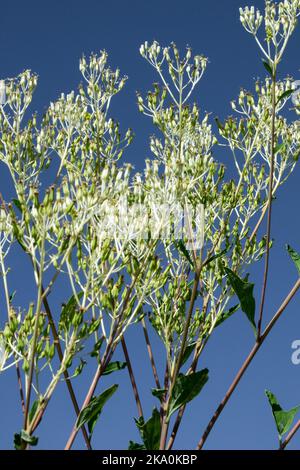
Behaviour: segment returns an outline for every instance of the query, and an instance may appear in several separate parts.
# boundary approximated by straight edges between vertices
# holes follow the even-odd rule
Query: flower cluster
[[[158,387],[164,421],[177,378],[186,377],[179,372],[189,353],[194,353],[191,370],[194,374],[199,357],[215,329],[238,309],[240,305],[231,305],[236,293],[231,280],[235,279],[249,290],[245,269],[270,251],[271,241],[260,233],[260,227],[275,195],[294,169],[300,153],[300,127],[298,122],[289,120],[284,110],[293,91],[292,79],[276,80],[277,68],[296,23],[300,8],[300,0],[285,0],[277,5],[267,0],[264,15],[253,7],[240,9],[241,23],[254,36],[266,59],[267,78],[256,83],[254,92],[241,90],[236,100],[231,103],[234,114],[215,126],[208,113],[203,113],[191,99],[192,93],[204,74],[208,61],[188,48],[182,56],[175,43],[162,48],[157,41],[141,44],[141,56],[156,70],[159,80],[145,96],[137,95],[138,110],[153,121],[154,133],[150,137],[150,150],[155,158],[146,160],[144,172],[136,173],[131,165],[122,162],[121,156],[134,137],[131,128],[122,136],[119,124],[110,115],[111,99],[122,90],[127,78],[108,66],[106,52],[81,58],[79,67],[84,81],[77,92],[63,94],[49,106],[39,124],[35,115],[25,121],[24,114],[30,103],[38,77],[27,70],[15,78],[0,81],[0,162],[7,167],[16,194],[10,203],[0,200],[0,269],[8,318],[0,334],[0,372],[11,366],[22,365],[25,387],[25,431],[29,437],[38,425],[59,381],[64,376],[70,388],[70,378],[81,375],[88,357],[96,358],[97,372],[87,398],[93,397],[93,387],[102,374],[117,370],[118,366],[110,361],[120,341],[128,361],[124,336],[130,326],[141,322],[147,342],[146,324],[148,319],[164,344],[166,364],[165,385],[169,392]],[[17,307],[10,285],[10,246],[17,242],[33,269],[35,301],[25,308]],[[54,317],[47,298],[59,283],[64,286],[62,295],[68,297]],[[27,418],[32,390],[38,395],[32,417]],[[257,35],[263,21],[266,29],[266,42],[263,46]],[[219,152],[224,152],[225,165],[218,159]]]
[[[272,66],[278,64],[282,57],[288,42],[297,24],[297,18],[300,13],[300,4],[299,0],[286,0],[282,1],[277,4],[270,0],[265,0],[265,11],[263,16],[259,10],[252,6],[251,8],[248,7],[240,8],[240,20],[245,30],[254,36],[262,52]],[[257,33],[264,20],[265,28],[265,38],[267,45],[267,49],[265,49],[264,45],[258,38]],[[271,45],[273,45],[273,52],[271,46]]]

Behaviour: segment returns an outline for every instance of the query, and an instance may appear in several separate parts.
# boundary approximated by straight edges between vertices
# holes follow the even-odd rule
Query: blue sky
[[[137,137],[123,158],[132,163],[138,170],[142,170],[144,159],[151,156],[148,146],[149,136],[153,130],[150,122],[137,111],[135,91],[145,92],[157,78],[151,68],[139,55],[139,47],[142,42],[156,40],[167,46],[172,40],[182,49],[189,44],[195,53],[204,54],[209,58],[208,68],[194,95],[202,113],[208,111],[222,118],[231,113],[230,101],[236,97],[241,87],[253,90],[255,78],[265,76],[259,52],[252,37],[244,31],[239,22],[238,7],[248,4],[263,8],[264,0],[254,0],[248,3],[242,0],[173,0],[83,1],[74,0],[45,2],[30,0],[26,1],[2,2],[0,37],[0,78],[13,77],[28,67],[39,74],[39,84],[31,108],[41,114],[51,100],[55,100],[61,93],[76,89],[80,79],[78,60],[81,55],[106,49],[111,67],[119,67],[129,78],[126,86],[113,102],[110,114],[120,121],[122,128],[132,127]],[[300,404],[300,368],[291,363],[291,342],[300,338],[300,294],[292,302],[249,369],[207,441],[206,449],[253,449],[276,448],[277,442],[275,427],[264,393],[264,388],[271,388],[285,409]],[[209,418],[222,397],[253,343],[253,331],[240,311],[212,337],[199,366],[210,368],[210,379],[201,394],[186,414],[177,441],[177,448],[194,448]],[[300,170],[298,165],[288,184],[280,191],[274,204],[273,235],[275,242],[271,255],[271,272],[265,314],[265,321],[271,317],[295,281],[297,274],[284,249],[285,242],[300,250],[298,207]],[[125,449],[130,439],[138,440],[133,418],[136,411],[126,370],[103,380],[100,389],[116,380],[121,386],[104,411],[95,431],[93,441],[95,449]],[[66,388],[62,382],[38,431],[41,448],[61,448],[65,443],[73,421],[73,411],[67,397]],[[15,391],[15,371],[0,376],[0,448],[11,448],[13,433],[19,431],[21,424],[18,397]],[[127,340],[147,417],[155,405],[149,389],[154,386],[143,340],[141,328],[137,327],[128,331]],[[300,80],[300,27],[293,36],[281,66],[280,76],[291,75]],[[30,299],[31,278],[23,275],[28,268],[15,253],[13,259],[20,264],[11,276],[17,290],[17,299],[21,303]],[[81,402],[93,370],[87,370],[86,375],[73,383]],[[259,297],[262,272],[262,263],[250,271],[256,285],[255,294]],[[8,193],[8,181],[1,165],[0,180],[1,193]],[[63,286],[60,286],[58,297],[50,300],[55,308],[63,299]],[[292,450],[300,447],[300,432],[289,446]],[[154,336],[155,352],[159,360],[161,352]],[[81,435],[73,448],[82,448]],[[122,360],[122,351],[117,351],[116,358]]]

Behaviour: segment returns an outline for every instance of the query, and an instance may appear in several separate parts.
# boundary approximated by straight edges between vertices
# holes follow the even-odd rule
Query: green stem
[[[26,430],[29,424],[28,421],[28,417],[30,404],[31,392],[33,376],[35,359],[35,355],[38,337],[39,329],[39,320],[41,311],[42,301],[42,278],[43,274],[44,254],[44,241],[41,241],[42,245],[41,253],[40,266],[39,273],[37,274],[38,284],[38,290],[37,303],[35,317],[35,322],[33,335],[32,340],[31,352],[29,362],[29,371],[26,389],[26,399],[24,417],[24,429]]]

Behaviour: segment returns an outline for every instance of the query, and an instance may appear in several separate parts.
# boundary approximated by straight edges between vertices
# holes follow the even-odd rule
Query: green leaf
[[[104,336],[102,336],[95,344],[93,349],[90,353],[90,356],[93,357],[98,357],[99,353],[99,351],[102,345],[104,340]]]
[[[145,423],[142,417],[136,420],[136,424],[139,430],[142,440],[144,444],[144,448],[148,450],[159,450],[161,430],[161,423],[160,414],[158,410],[154,407],[151,418],[147,421]]]
[[[81,357],[80,359],[80,363],[76,368],[74,372],[73,377],[74,378],[78,376],[82,373],[83,369],[87,363],[88,362],[84,361]]]
[[[19,433],[15,433],[14,436],[14,448],[17,450],[21,450],[22,448],[22,444],[21,435]]]
[[[70,324],[72,320],[74,315],[78,309],[78,306],[76,298],[73,294],[68,301],[67,304],[63,304],[63,305],[60,317],[60,322],[64,325],[66,326]],[[77,292],[77,298],[80,300],[83,296],[83,292],[79,292],[78,294]]]
[[[132,441],[129,442],[128,450],[146,450],[145,446],[142,444],[137,443]]]
[[[73,313],[76,308],[78,308],[77,300],[75,296],[76,295],[72,295],[68,301],[66,305],[64,305],[62,310],[61,315],[69,315]],[[77,298],[80,300],[83,296],[83,292],[79,292],[78,294],[77,292]]]
[[[263,64],[265,68],[271,77],[273,77],[273,71],[271,66],[268,61],[267,61],[264,59],[262,59]]]
[[[151,390],[152,395],[160,400],[161,400],[167,391],[166,389],[155,389],[155,388]]]
[[[17,209],[22,213],[22,206],[19,200],[17,199],[12,199],[13,202]]]
[[[59,252],[60,254],[64,252],[68,246],[70,241],[70,235],[68,235],[63,241],[60,247],[59,248]]]
[[[207,265],[213,261],[221,257],[227,253],[228,249],[225,249],[223,250],[219,253],[213,255],[209,258],[203,263],[203,267]]]
[[[295,90],[286,90],[278,99],[276,105],[280,103],[283,99],[288,98],[293,94]]]
[[[11,304],[16,294],[16,290],[14,290],[9,296],[9,301]]]
[[[272,409],[272,413],[274,418],[280,441],[284,434],[288,432],[294,420],[295,416],[299,410],[300,406],[295,407],[288,411],[284,411],[279,404],[274,394],[266,389],[265,393],[268,399],[270,405]]]
[[[173,390],[167,417],[168,421],[171,416],[177,409],[186,404],[195,398],[200,392],[208,379],[208,369],[204,369],[200,371],[192,373],[187,375],[179,374],[176,380]]]
[[[285,148],[285,143],[280,143],[282,144],[279,144],[275,147],[274,152],[276,155],[278,152],[282,152],[280,151]]]
[[[300,275],[300,256],[290,245],[286,245],[286,248],[291,258],[295,265],[299,275]]]
[[[23,242],[23,236],[18,225],[15,221],[12,221],[12,223],[13,233],[17,241],[23,250],[23,251],[27,253],[27,248],[25,244]]]
[[[33,418],[34,418],[36,412],[38,408],[39,403],[39,399],[36,399],[33,404],[29,412],[29,422],[31,423]]]
[[[123,369],[127,367],[127,363],[125,362],[116,361],[108,364],[102,375],[108,375],[116,371],[122,370]]]
[[[196,344],[196,342],[195,342],[190,345],[186,346],[181,362],[181,367],[185,364],[191,355],[195,348]]]
[[[222,323],[230,317],[239,309],[240,305],[238,304],[232,307],[228,310],[222,313],[218,318],[215,324],[215,327],[219,326]]]
[[[174,240],[174,244],[178,250],[178,252],[179,250],[184,257],[185,257],[192,267],[194,267],[194,264],[189,252],[186,248],[184,242],[181,240]]]
[[[223,131],[224,130],[224,126],[223,125],[220,121],[218,117],[216,117],[215,120],[217,125],[219,129],[219,130]]]
[[[299,160],[300,154],[300,146],[299,148],[293,156],[293,160],[297,162]]]
[[[24,449],[24,443],[28,444],[32,446],[36,446],[38,443],[38,438],[34,436],[28,434],[25,430],[21,430],[21,432],[19,433],[14,434],[14,447],[16,450],[20,450]]]
[[[241,279],[231,270],[225,266],[225,271],[228,277],[229,282],[231,286],[236,294],[240,302],[242,311],[246,314],[247,317],[254,329],[255,333],[257,333],[255,321],[255,300],[253,294],[254,284]]]
[[[80,413],[77,418],[76,425],[77,430],[86,423],[88,423],[88,428],[91,435],[93,431],[98,418],[102,411],[104,405],[115,392],[119,386],[116,384],[114,384],[97,397],[92,398],[90,402]]]
[[[22,430],[21,433],[21,439],[26,442],[32,446],[36,446],[38,442],[38,438],[34,436],[30,435],[24,430]]]

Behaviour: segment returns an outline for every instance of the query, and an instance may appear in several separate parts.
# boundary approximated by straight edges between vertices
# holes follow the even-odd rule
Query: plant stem
[[[270,251],[271,231],[272,209],[273,188],[274,172],[275,146],[275,142],[276,136],[275,137],[276,103],[276,64],[274,67],[272,78],[272,110],[271,133],[271,153],[270,170],[269,179],[268,202],[267,228],[266,243],[266,249],[265,260],[264,275],[261,296],[261,301],[260,306],[258,323],[257,330],[257,335],[259,339],[261,332],[263,314],[265,302],[267,284],[268,280],[269,266]]]
[[[112,349],[108,354],[109,344],[106,350],[107,352],[100,364],[98,366],[89,389],[82,406],[81,411],[88,405],[90,401],[93,396],[99,380],[107,364],[110,360],[113,353]],[[78,429],[75,424],[66,445],[64,450],[70,450],[76,437],[78,432]]]
[[[171,450],[172,448],[177,435],[177,433],[181,423],[186,407],[186,405],[184,405],[179,409],[170,437],[167,446],[167,450]],[[199,344],[192,363],[190,369],[188,370],[188,374],[191,373],[195,372],[201,352],[202,348],[201,349],[201,344]]]
[[[77,330],[74,331],[71,336],[71,338],[66,348],[65,354],[63,360],[60,364],[60,366],[57,372],[53,377],[44,394],[40,403],[40,405],[37,410],[29,424],[27,430],[28,434],[31,435],[35,430],[38,426],[50,401],[52,395],[59,381],[62,374],[66,367],[66,361],[73,349],[76,341]]]
[[[169,362],[167,357],[166,361],[164,377],[164,390],[168,390],[169,382]],[[165,393],[163,398],[161,399],[160,414],[161,420],[161,424],[163,423],[164,411],[164,402],[166,399],[166,397],[167,393]]]
[[[47,316],[50,326],[54,341],[60,363],[62,363],[63,359],[63,354],[60,342],[59,337],[53,317],[45,291],[45,290],[42,284],[42,300]],[[66,368],[63,373],[66,383],[66,385],[77,417],[80,411],[80,410],[73,387],[67,370]],[[85,442],[86,446],[88,450],[92,450],[88,434],[84,425],[81,429]],[[34,265],[32,255],[31,257],[29,252],[30,260]],[[20,390],[21,396],[22,398],[22,390]]]
[[[291,430],[288,434],[286,438],[281,442],[279,450],[284,450],[293,437],[299,429],[300,427],[300,419],[299,419]]]
[[[243,376],[258,351],[272,329],[300,287],[300,280],[299,278],[269,323],[264,331],[257,340],[242,366],[233,381],[226,393],[223,399],[217,408],[213,416],[209,422],[198,444],[197,449],[201,450],[209,435],[212,429],[224,408],[238,384],[240,380]]]
[[[7,312],[8,323],[10,323],[10,309],[11,309],[9,293],[8,286],[7,277],[7,273],[5,269],[5,265],[4,260],[2,249],[0,247],[0,263],[2,274],[5,297]],[[21,406],[23,414],[25,413],[25,404],[23,387],[21,377],[20,370],[18,362],[16,364],[16,369],[17,379],[20,397],[21,402]],[[6,209],[4,201],[1,192],[0,194],[0,200],[1,206],[5,211],[6,213]]]
[[[114,352],[116,345],[114,342],[115,336],[118,330],[118,324],[122,321],[123,315],[127,307],[130,297],[131,293],[134,288],[138,276],[141,270],[142,264],[139,270],[138,269],[138,274],[132,281],[129,287],[124,300],[122,309],[118,317],[118,321],[111,333],[103,358],[101,362],[98,366],[92,381],[83,404],[80,411],[82,411],[89,403],[93,395],[99,380],[102,374],[110,360]],[[64,450],[70,450],[78,432],[78,430],[75,423]]]
[[[174,371],[172,371],[171,375],[170,386],[167,399],[164,405],[164,412],[163,416],[161,433],[160,444],[160,451],[165,449],[168,430],[168,425],[167,414],[171,397],[178,373],[179,372],[183,356],[185,351],[189,328],[192,316],[194,306],[197,296],[198,285],[200,277],[201,272],[202,264],[196,269],[194,280],[190,303],[188,312],[184,328],[181,346],[178,357],[175,363]]]
[[[61,364],[63,360],[63,354],[58,334],[53,318],[47,297],[43,297],[43,302],[48,319],[53,337],[55,345],[59,358]],[[80,410],[76,397],[69,375],[66,368],[63,373],[66,383],[67,388],[75,411],[77,417],[78,417]],[[88,450],[92,450],[88,434],[84,425],[81,428],[81,429],[85,442],[86,446]],[[44,293],[44,289],[42,286],[42,290]]]
[[[16,367],[17,379],[19,391],[21,403],[22,413],[25,414],[25,403],[23,387],[22,382],[19,365],[17,362]]]
[[[153,352],[150,341],[148,333],[146,324],[144,318],[141,320],[142,324],[145,340],[150,361],[156,386],[159,390],[161,388],[157,370],[154,358]]]
[[[42,278],[44,259],[44,246],[41,251],[40,269],[38,276],[38,288],[37,303],[35,317],[35,322],[32,340],[31,352],[29,362],[29,371],[27,384],[26,391],[26,399],[24,417],[24,430],[26,430],[28,425],[28,418],[30,403],[33,375],[35,359],[35,352],[38,338],[39,328],[39,320],[41,311],[42,303]]]
[[[112,357],[117,344],[114,342],[115,336],[118,330],[118,323],[114,328],[111,334],[103,357],[100,363],[97,368],[91,384],[88,391],[83,404],[80,411],[82,411],[89,403],[93,396],[99,380],[103,372],[109,363]],[[118,318],[119,324],[121,321],[124,313],[127,307],[130,297],[132,291],[134,287],[137,280],[137,276],[132,282],[128,289],[123,305],[122,310]],[[65,450],[70,450],[77,435],[78,429],[75,424],[65,447]]]
[[[122,348],[123,350],[127,365],[127,367],[134,395],[137,407],[139,417],[143,417],[143,412],[141,403],[135,378],[132,367],[126,344],[124,337],[125,336],[122,336],[121,341]]]
[[[256,234],[263,220],[268,209],[268,203],[267,203],[262,210],[260,217],[258,221],[249,238],[249,242],[253,242],[252,241]]]
[[[183,405],[179,410],[179,411],[176,418],[171,434],[167,445],[166,450],[171,450],[173,446],[179,428],[186,408],[186,405]]]

